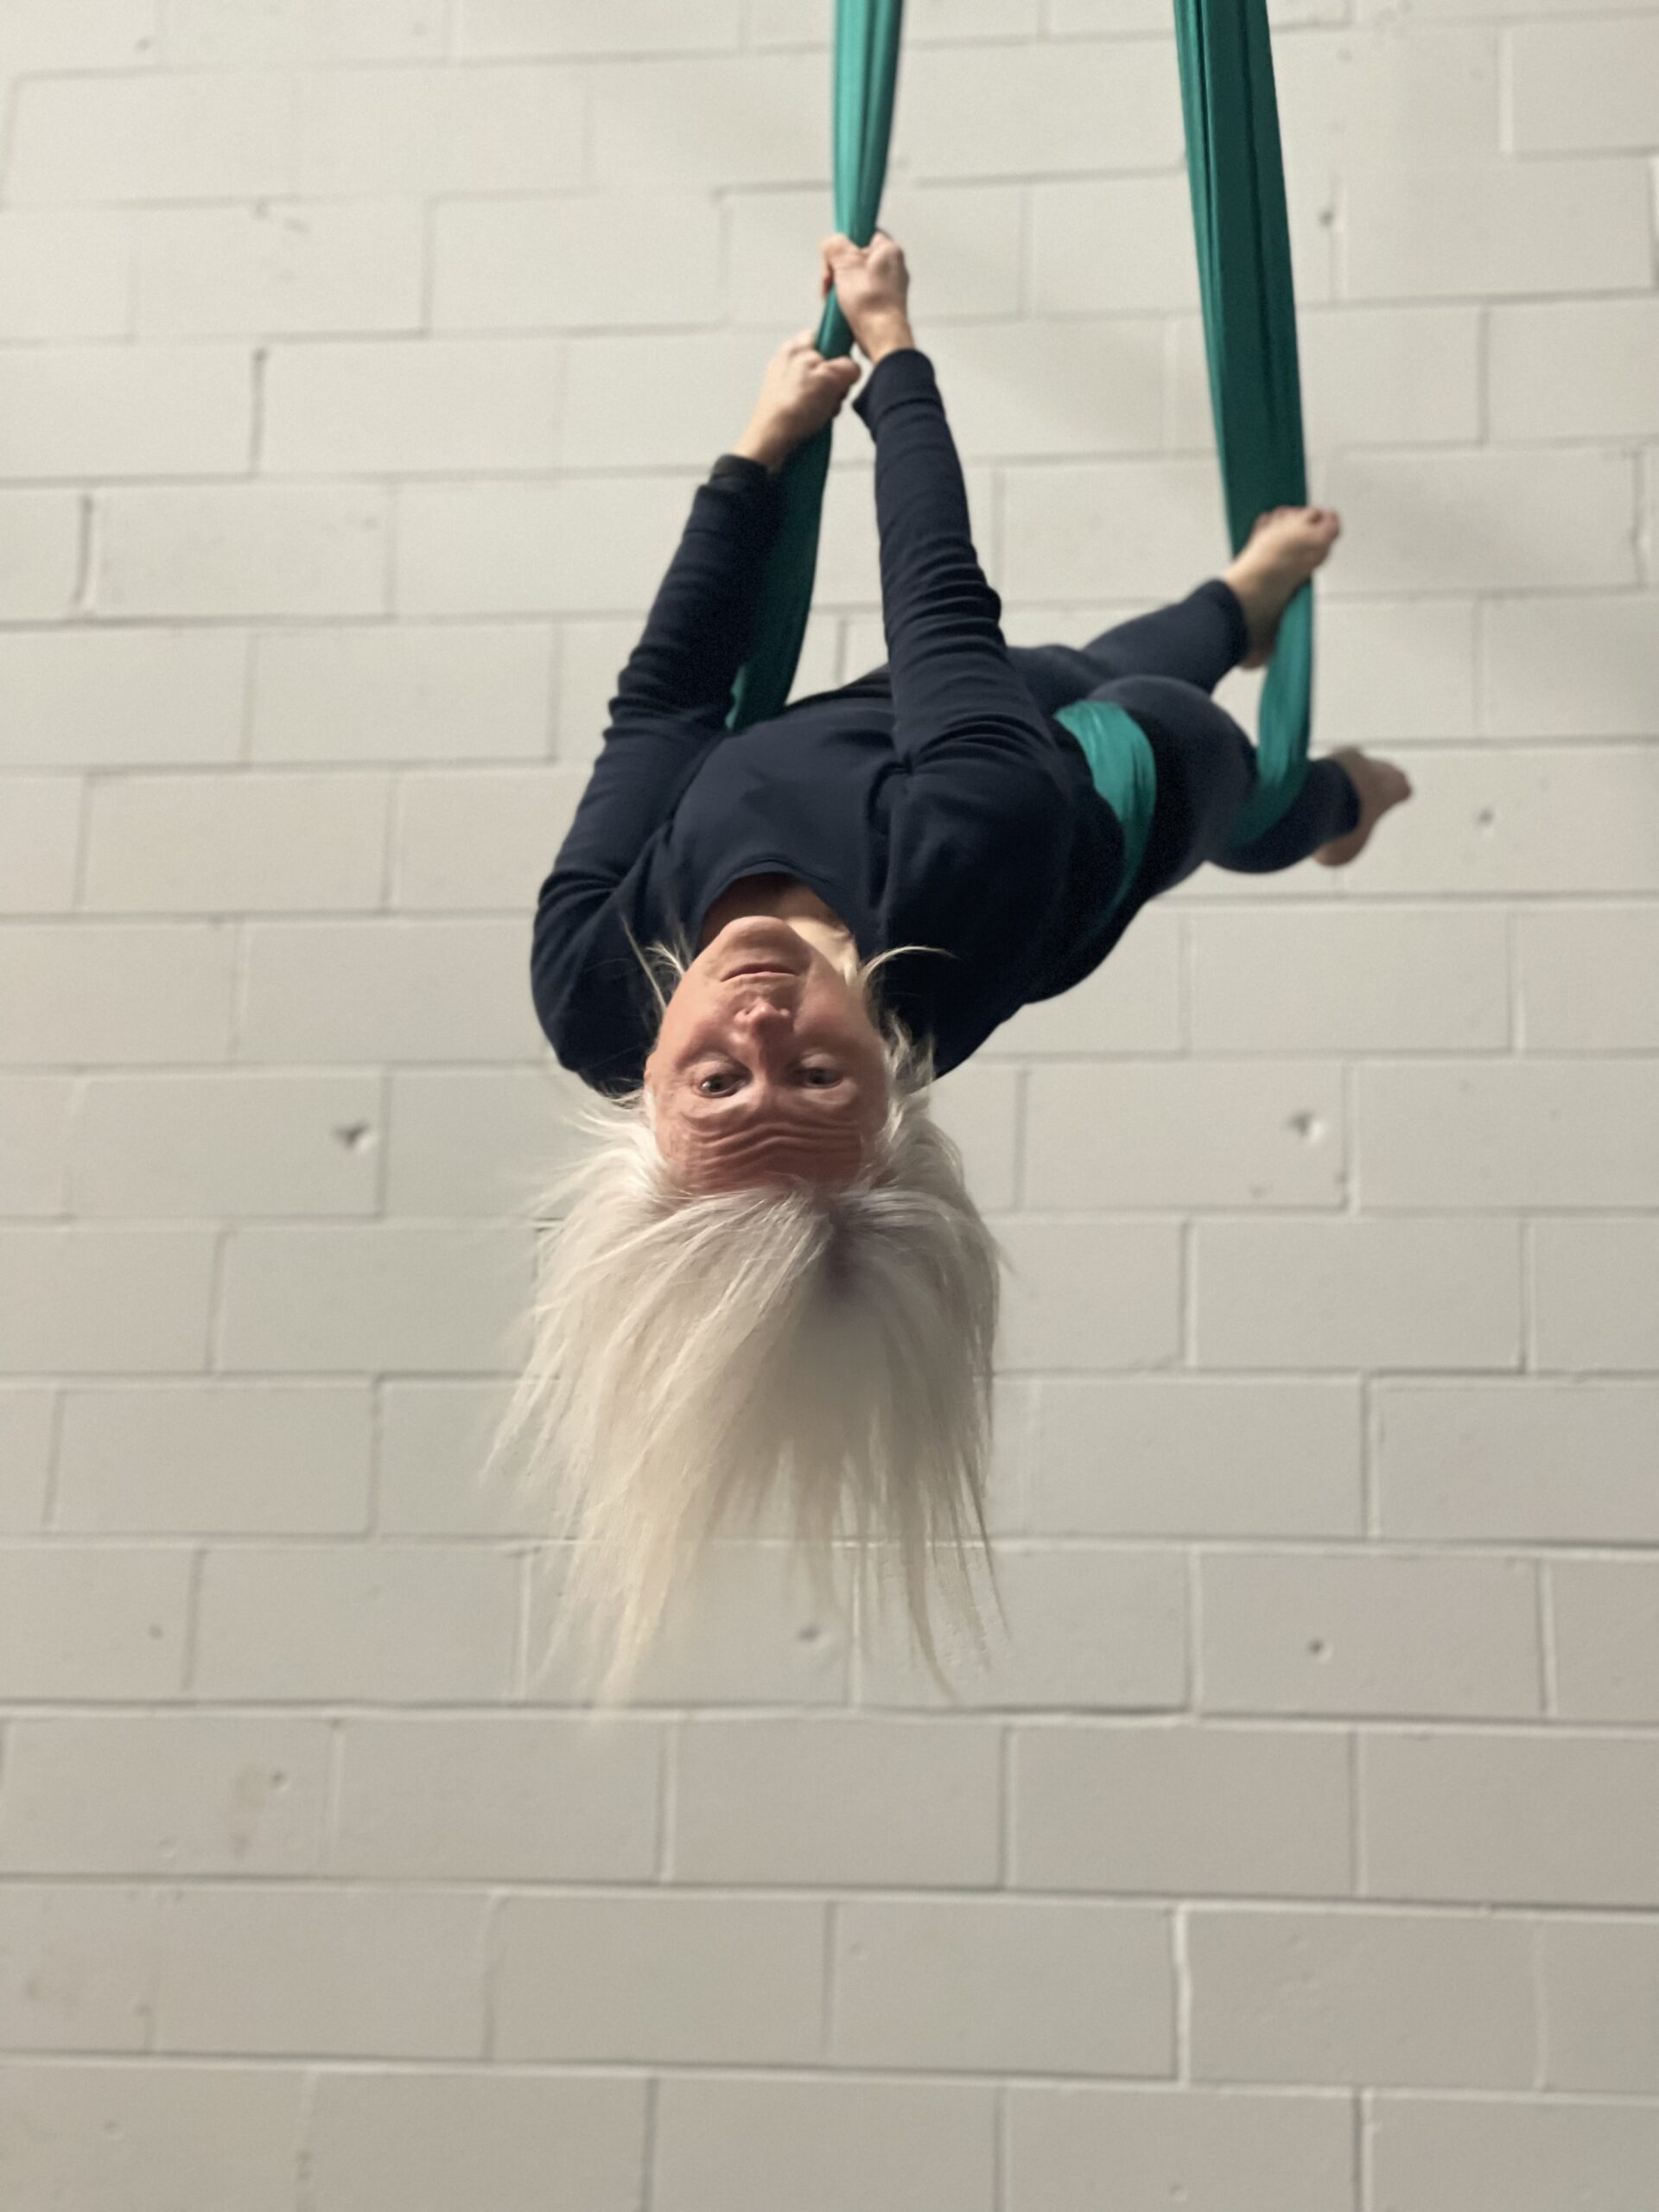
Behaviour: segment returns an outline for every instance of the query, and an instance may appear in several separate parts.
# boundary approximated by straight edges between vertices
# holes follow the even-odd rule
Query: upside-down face
[[[721,929],[684,974],[671,1000],[645,1073],[655,1103],[658,1145],[685,1179],[699,1191],[725,1190],[796,1177],[818,1183],[846,1182],[857,1174],[887,1113],[887,1060],[880,1036],[868,1016],[859,985],[786,919],[769,915],[745,915]]]

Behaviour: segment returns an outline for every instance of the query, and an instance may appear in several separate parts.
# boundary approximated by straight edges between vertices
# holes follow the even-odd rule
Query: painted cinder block
[[[372,486],[226,483],[191,487],[168,485],[122,486],[100,497],[92,593],[99,614],[120,619],[274,617],[379,614],[386,603],[386,494]]]
[[[1369,1064],[1357,1071],[1357,1179],[1362,1205],[1375,1210],[1646,1210],[1659,1203],[1659,1060],[1540,1059],[1497,1063]]]
[[[103,210],[13,210],[0,214],[0,336],[6,340],[67,340],[118,337],[129,327],[132,225],[125,213]]]
[[[1354,2192],[1351,2105],[1346,2093],[1258,2094],[1184,2087],[1174,2089],[1019,2082],[1008,2091],[1008,2212],[1088,2212],[1101,2175],[1109,2173],[1130,2202],[1155,2202],[1165,2196],[1199,2212],[1358,2212]]]
[[[88,510],[85,498],[67,488],[12,490],[0,495],[0,617],[9,620],[60,620],[72,612],[79,590]]]
[[[1339,1070],[1329,1064],[1181,1062],[1135,1065],[1038,1065],[1028,1072],[1026,1092],[1027,1203],[1039,1208],[1194,1209],[1335,1208],[1344,1193],[1345,1119]]]
[[[14,1544],[0,1548],[0,1697],[10,1702],[173,1700],[183,1688],[191,1598],[192,1555],[181,1546],[125,1547],[88,1543]]]
[[[698,1718],[676,1731],[671,1866],[676,1881],[800,1886],[976,1887],[995,1883],[999,1866],[1001,1739],[995,1728],[949,1720]]]
[[[499,1700],[512,1686],[517,1582],[516,1562],[499,1551],[477,1547],[338,1542],[327,1545],[209,1548],[202,1560],[192,1679],[198,1695],[213,1699],[344,1700],[387,1703]],[[437,1618],[446,1624],[441,1641],[426,1631]]]
[[[394,916],[334,921],[254,922],[246,930],[245,1010],[238,1037],[238,1058],[249,1063],[544,1062],[548,1052],[529,989],[529,928],[525,919],[455,919]]]
[[[303,2084],[302,2069],[176,2063],[139,2066],[89,2062],[10,2064],[0,2077],[0,2147],[20,2202],[74,2203],[79,2212],[163,2212],[182,2202],[235,2200],[243,2212],[289,2212]]]
[[[468,198],[442,200],[432,208],[432,327],[440,332],[594,330],[621,325],[683,327],[720,320],[722,209],[713,196],[662,190],[540,198]],[[795,305],[810,298],[816,257],[816,236],[793,255]],[[740,223],[755,201],[746,194],[723,211]],[[619,235],[630,241],[626,256],[614,251]],[[683,340],[669,341],[677,361]],[[607,11],[620,24],[631,16]]]
[[[1531,1928],[1519,1915],[1415,1914],[1359,1910],[1262,1910],[1216,1905],[1195,1907],[1187,1916],[1193,2079],[1208,2082],[1337,2083],[1361,2080],[1378,2085],[1526,2090],[1533,2082],[1536,2042],[1531,1993]]]
[[[1031,1525],[1034,1533],[1057,1536],[1346,1536],[1362,1531],[1362,1413],[1357,1386],[1342,1379],[1230,1379],[1172,1376],[1144,1378],[1046,1378],[1039,1383]]]
[[[543,470],[555,461],[563,356],[556,340],[385,337],[315,344],[288,340],[270,346],[265,369],[260,466],[265,475],[308,478],[514,474]]]
[[[1535,22],[1518,27],[1509,34],[1513,108],[1512,134],[1515,150],[1524,155],[1650,149],[1659,137],[1659,24],[1638,14],[1627,20],[1566,23]]]
[[[1012,1259],[1015,1273],[1004,1278],[1004,1307],[999,1364],[1015,1372],[1053,1367],[1098,1371],[1170,1367],[1179,1357],[1182,1338],[1180,1233],[1175,1223],[1119,1217],[1083,1224],[1058,1219],[998,1218],[995,1231]]]
[[[372,774],[263,774],[245,771],[234,774],[128,776],[100,779],[92,789],[88,815],[84,903],[91,910],[129,913],[202,913],[373,910],[382,904],[391,793],[389,778]]]
[[[1648,1737],[1553,1731],[1373,1731],[1360,1741],[1361,1859],[1367,1891],[1380,1897],[1616,1907],[1651,1907],[1659,1878],[1644,1838],[1650,1836],[1659,1786],[1659,1751]]]
[[[39,480],[240,475],[249,464],[253,419],[253,365],[247,348],[226,346],[166,346],[102,345],[94,346],[34,346],[0,353],[0,480]]]
[[[7,176],[9,197],[24,205],[60,206],[253,199],[281,195],[294,181],[293,95],[290,86],[276,72],[172,74],[159,71],[42,77],[24,80],[17,89]]]
[[[1458,148],[1446,148],[1438,162],[1410,167],[1379,161],[1344,164],[1343,292],[1357,300],[1587,294],[1641,289],[1648,283],[1643,162],[1633,156],[1552,160],[1548,163],[1470,159]]]
[[[1659,2158],[1659,2119],[1649,2105],[1626,2101],[1382,2095],[1376,2098],[1372,2156],[1378,2190],[1421,2212],[1552,2212],[1566,2191],[1593,2188],[1614,2205],[1637,2209],[1640,2190]]]
[[[1659,404],[1651,372],[1655,343],[1659,335],[1659,302],[1637,299],[1512,305],[1494,309],[1491,327],[1490,382],[1492,435],[1504,442],[1650,435],[1659,429]]]
[[[133,318],[137,334],[143,338],[263,337],[408,331],[421,327],[425,211],[416,198],[331,201],[289,200],[214,207],[143,207],[132,216]]]
[[[162,1898],[155,2044],[163,2052],[456,2059],[480,2057],[484,2044],[483,1935],[489,1900],[476,1891],[270,1885],[248,1884],[181,1887]]]
[[[69,1146],[69,1191],[73,1210],[84,1218],[211,1219],[221,1217],[365,1215],[375,1211],[377,1161],[362,1138],[379,1117],[380,1079],[350,1074],[293,1076],[237,1070],[182,1076],[105,1074],[87,1079]]]
[[[1342,1730],[1241,1730],[1185,1722],[1021,1726],[1012,1737],[1012,1885],[1020,1888],[1170,1895],[1341,1896],[1351,1891],[1351,1808],[1347,1736]]]
[[[0,2046],[8,2055],[0,2073],[0,2096],[22,2070],[18,2055],[31,2049],[65,2053],[79,2051],[141,2052],[149,2040],[157,1967],[156,1897],[144,1890],[92,1885],[10,1882],[0,1893]],[[0,2141],[16,2139],[22,2115],[13,2111],[0,2126]],[[16,2171],[8,2148],[9,2180]]]
[[[1077,2072],[1159,2078],[1173,2074],[1174,1990],[1169,1914],[1154,1907],[1061,1900],[982,1897],[950,1900],[849,1900],[836,1910],[831,2057],[838,2065],[945,2072]]]
[[[7,776],[5,782],[6,811],[0,817],[0,915],[48,913],[69,910],[74,903],[86,787],[80,778]]]
[[[239,756],[248,650],[246,639],[233,629],[130,628],[100,631],[76,628],[18,630],[0,634],[0,683],[9,706],[0,750],[5,767],[151,767],[231,763]]]
[[[534,910],[536,899],[587,786],[587,771],[561,765],[532,769],[409,772],[399,778],[391,858],[391,900],[395,907],[423,912],[512,912],[517,918]]]
[[[0,915],[25,915],[66,912],[73,906],[86,788],[83,779],[69,777],[13,777],[6,779],[7,814],[0,819]]]
[[[256,9],[217,6],[214,0],[169,0],[164,13],[164,57],[169,66],[184,68],[346,63],[378,60],[411,60],[439,54],[443,49],[443,18],[426,0],[280,0]]]
[[[1587,1052],[1659,1046],[1659,906],[1552,905],[1523,911],[1517,918],[1520,1001],[1526,1042],[1535,1050]]]
[[[1196,914],[1188,918],[1192,1045],[1203,1053],[1502,1051],[1510,1042],[1508,932],[1503,914],[1467,908],[1395,905],[1306,913],[1285,908]]]
[[[1545,2087],[1556,2090],[1650,2097],[1659,2075],[1659,2039],[1652,2018],[1651,1993],[1659,1962],[1652,1923],[1632,1916],[1583,1918],[1555,1913],[1539,1925],[1539,1975],[1546,2041]]]
[[[627,1718],[595,1730],[579,1719],[500,1714],[350,1719],[340,1730],[339,1797],[327,1861],[332,1872],[368,1881],[514,1878],[534,1882],[649,1881],[655,1872],[664,1745],[663,1729]]]
[[[109,1534],[322,1535],[361,1532],[369,1519],[372,1414],[371,1391],[364,1382],[200,1382],[86,1384],[65,1392],[53,1496],[54,1528]]]
[[[1541,1713],[1542,1694],[1535,1568],[1526,1560],[1395,1554],[1215,1551],[1199,1557],[1201,1706],[1208,1711],[1525,1718]]]
[[[760,2080],[686,2073],[664,2078],[657,2113],[652,2187],[661,2212],[763,2212],[785,2200],[798,2212],[830,2212],[853,2196],[865,2212],[992,2212],[995,2179],[995,2126],[993,2094],[986,2086],[922,2082]]]
[[[817,1899],[641,1893],[508,1897],[500,1901],[493,1931],[495,2053],[507,2061],[607,2062],[645,2057],[665,2063],[810,2063],[822,2056],[826,1905]]]
[[[319,1870],[329,1775],[329,1731],[321,1719],[268,1716],[200,1716],[181,1713],[22,1719],[10,1728],[7,1787],[0,1815],[0,1863],[9,1872],[176,1878],[197,1875],[305,1875]]]
[[[292,189],[305,198],[340,199],[564,189],[582,181],[583,89],[572,73],[556,67],[526,64],[452,68],[436,66],[324,71],[304,75],[297,82],[291,164]]]
[[[630,2212],[638,2202],[645,2151],[648,2083],[637,2077],[423,2069],[410,2074],[346,2068],[317,2076],[307,2132],[308,2172],[316,2212],[365,2212],[368,2206],[397,2205],[410,2212],[437,2212],[476,2193],[497,2212]]]
[[[202,1226],[34,1224],[0,1228],[0,1373],[130,1374],[194,1372],[205,1364],[211,1330],[216,1231]]]
[[[1570,1373],[1654,1374],[1659,1370],[1659,1223],[1641,1214],[1623,1219],[1545,1218],[1536,1222],[1532,1235],[1532,1351],[1540,1368]]]
[[[1460,1219],[1426,1217],[1318,1221],[1203,1219],[1194,1230],[1198,1357],[1219,1368],[1515,1368],[1522,1356],[1521,1255],[1518,1224],[1492,1217]],[[1271,1281],[1271,1299],[1259,1293]]]
[[[1631,1381],[1593,1384],[1517,1378],[1511,1381],[1433,1383],[1382,1381],[1374,1389],[1374,1471],[1380,1533],[1391,1539],[1433,1542],[1646,1543],[1659,1539],[1659,1504],[1651,1481],[1651,1445],[1659,1429],[1659,1383]]]
[[[1562,1560],[1551,1563],[1545,1574],[1554,1643],[1558,1705],[1564,1716],[1581,1721],[1651,1721],[1659,1707],[1659,1574],[1649,1560]]]
[[[0,1531],[9,1534],[29,1531],[41,1525],[48,1500],[56,1414],[55,1393],[48,1388],[0,1384]]]
[[[551,629],[535,624],[398,623],[267,631],[255,640],[250,751],[255,760],[345,762],[537,759],[546,751],[554,648]]]

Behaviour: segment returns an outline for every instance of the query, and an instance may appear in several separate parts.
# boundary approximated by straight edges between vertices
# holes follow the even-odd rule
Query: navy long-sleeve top
[[[1022,1005],[1066,991],[1103,960],[1135,910],[1133,897],[1107,914],[1124,861],[1124,836],[1071,734],[1040,711],[1011,662],[1000,627],[1001,603],[975,556],[963,474],[929,357],[912,347],[883,357],[852,404],[873,435],[888,675],[804,698],[740,733],[725,728],[734,678],[747,652],[758,577],[776,522],[779,481],[760,464],[727,455],[696,491],[683,537],[610,704],[610,724],[575,818],[538,897],[531,957],[534,1006],[560,1063],[610,1096],[640,1085],[656,1030],[656,1006],[633,949],[683,931],[695,952],[709,908],[738,876],[781,871],[805,881],[851,929],[862,957],[899,945],[925,945],[884,965],[880,988],[914,1034],[932,1039],[937,1075],[957,1066]]]

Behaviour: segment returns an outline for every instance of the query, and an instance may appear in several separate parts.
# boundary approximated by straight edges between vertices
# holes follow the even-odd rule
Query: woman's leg
[[[1010,657],[1045,713],[1051,714],[1109,683],[1134,677],[1161,677],[1179,680],[1207,694],[1240,661],[1249,646],[1246,620],[1239,598],[1222,578],[1207,580],[1182,601],[1112,626],[1083,646],[1049,645],[1010,648]]]
[[[1052,714],[1102,683],[1140,676],[1174,677],[1206,693],[1235,665],[1264,666],[1288,601],[1328,556],[1339,531],[1338,518],[1327,509],[1281,507],[1259,516],[1248,541],[1224,570],[1175,604],[1114,626],[1081,648],[1055,646],[1015,649],[1013,657],[1045,711]]]
[[[1239,873],[1272,872],[1289,868],[1355,828],[1360,814],[1359,794],[1343,766],[1330,759],[1311,763],[1295,800],[1266,834],[1242,849],[1228,846],[1236,822],[1256,786],[1256,752],[1238,724],[1199,687],[1159,675],[1132,676],[1096,690],[1094,696],[1116,703],[1134,716],[1147,737],[1155,762],[1157,797],[1141,874],[1141,897],[1150,898],[1185,879],[1207,861]]]

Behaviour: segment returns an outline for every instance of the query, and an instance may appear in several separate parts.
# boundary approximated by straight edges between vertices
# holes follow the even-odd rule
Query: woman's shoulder
[[[663,907],[644,861],[618,885],[586,887],[550,877],[539,898],[531,935],[531,969],[532,998],[537,1021],[562,1065],[598,1088],[627,1088],[643,1080],[644,1063],[655,1033],[657,1004],[652,980],[651,954],[653,944],[683,943],[685,931],[676,917]]]

